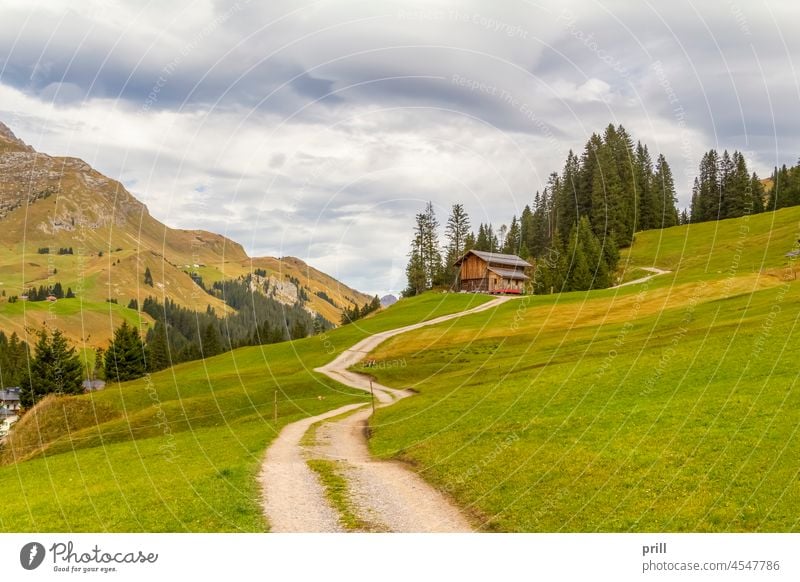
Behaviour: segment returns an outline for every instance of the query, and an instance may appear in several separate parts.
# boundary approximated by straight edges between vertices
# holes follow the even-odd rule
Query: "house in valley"
[[[6,389],[0,390],[0,406],[10,412],[15,414],[19,411],[20,405],[20,387],[10,387]]]
[[[505,293],[520,294],[524,292],[525,282],[530,279],[524,272],[531,264],[515,255],[470,250],[455,262],[455,266],[459,267],[459,290],[469,292]]]

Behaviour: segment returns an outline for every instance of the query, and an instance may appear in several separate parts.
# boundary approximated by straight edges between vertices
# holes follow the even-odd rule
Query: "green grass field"
[[[262,516],[256,476],[266,447],[285,423],[369,397],[365,393],[345,388],[311,371],[371,333],[461,310],[488,299],[478,296],[432,294],[400,303],[369,318],[323,335],[286,343],[237,350],[200,362],[189,363],[90,395],[50,403],[47,410],[23,420],[15,430],[16,447],[5,446],[2,455],[5,465],[0,467],[0,487],[15,503],[0,514],[0,531],[72,531],[155,532],[168,531],[262,531],[267,527]],[[273,423],[273,401],[278,392],[278,424]]]
[[[641,233],[622,261],[629,271],[648,265],[674,270],[642,284],[602,291],[516,299],[497,309],[391,338],[372,354],[379,365],[369,369],[384,385],[415,388],[420,394],[380,411],[372,422],[371,448],[378,456],[406,460],[429,481],[469,510],[483,529],[506,531],[796,531],[800,529],[800,388],[798,384],[800,285],[796,280],[798,266],[785,257],[800,237],[800,208],[748,218]],[[405,360],[405,368],[379,364]]]
[[[800,468],[800,397],[797,384],[799,289],[796,264],[785,257],[800,237],[800,208],[752,217],[637,234],[635,245],[623,253],[621,277],[627,281],[642,275],[642,267],[654,266],[674,271],[641,284],[599,291],[515,298],[499,308],[398,336],[376,348],[369,372],[389,386],[415,389],[419,394],[381,410],[372,422],[371,448],[377,456],[404,460],[469,511],[481,529],[495,531],[793,531],[800,529]],[[430,293],[398,304],[357,323],[306,340],[241,350],[166,370],[150,377],[79,398],[51,401],[19,424],[13,442],[1,452],[0,486],[17,504],[0,515],[1,531],[264,531],[256,476],[266,447],[285,423],[366,398],[311,371],[367,335],[462,310],[490,299],[479,295]],[[334,486],[335,496],[347,492],[329,467],[316,467]],[[278,424],[273,423],[273,400],[278,391]]]

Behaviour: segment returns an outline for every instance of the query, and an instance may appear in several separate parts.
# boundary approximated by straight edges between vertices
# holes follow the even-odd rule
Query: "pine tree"
[[[765,198],[765,193],[763,184],[755,172],[753,172],[750,183],[751,205],[753,214],[764,212]]]
[[[101,379],[105,379],[104,360],[105,351],[101,348],[97,348],[95,351],[95,356],[93,369],[91,373],[91,380]]]
[[[657,159],[653,176],[651,189],[654,208],[653,216],[654,221],[649,228],[666,228],[674,226],[678,224],[678,213],[676,205],[677,199],[674,185],[674,181],[671,170],[665,158],[662,153]]]
[[[521,238],[520,226],[516,216],[513,217],[505,237],[505,241],[502,252],[506,254],[519,254],[522,243]]]
[[[145,355],[146,355],[146,367],[148,371],[153,372],[165,369],[171,365],[169,345],[167,334],[167,326],[163,321],[157,320],[154,326],[148,333]]]
[[[222,352],[222,348],[219,335],[216,326],[212,323],[208,323],[205,327],[201,341],[201,349],[204,358],[212,357]],[[302,326],[302,334],[298,335],[292,334],[292,338],[305,337],[306,333],[305,328]],[[300,321],[294,323],[293,330],[295,332],[294,326],[302,325]]]
[[[422,257],[422,263],[425,269],[426,287],[429,288],[435,285],[440,285],[443,281],[442,258],[439,243],[439,222],[436,218],[436,213],[433,207],[433,202],[429,202],[425,207],[425,211],[420,215],[421,219],[420,225],[420,253]]]
[[[151,272],[148,266],[146,269],[144,275],[144,283],[145,285],[154,286],[154,283]]]
[[[476,242],[475,235],[473,232],[469,232],[465,238],[464,248],[462,254],[466,252],[475,248]]]
[[[108,381],[122,382],[135,379],[144,375],[146,370],[143,345],[139,333],[124,320],[122,325],[117,329],[105,355],[105,374]]]
[[[417,295],[425,291],[429,286],[424,254],[426,222],[426,216],[422,213],[416,214],[416,220],[413,238],[409,255],[409,262],[406,268],[406,274],[408,282],[408,287],[404,290],[403,295],[407,297]],[[351,320],[347,315],[347,310],[345,309],[342,315],[342,322],[346,323]]]
[[[635,169],[634,169],[637,200],[636,230],[646,230],[656,228],[661,228],[661,208],[652,162],[647,146],[643,145],[639,142],[636,147]]]
[[[82,366],[74,347],[69,346],[61,330],[55,330],[51,336],[45,328],[38,333],[38,340],[35,347],[35,356],[31,362],[29,379],[20,392],[20,402],[23,407],[29,408],[47,394],[79,394],[83,392],[82,382]]]
[[[457,273],[454,264],[464,253],[468,235],[470,234],[470,220],[462,204],[453,204],[445,229],[445,236],[447,243],[446,247],[445,272],[445,283],[456,285]]]
[[[579,236],[579,230],[578,225],[573,225],[570,233],[569,244],[567,251],[570,263],[566,286],[566,290],[573,291],[578,291],[591,289],[593,280],[593,274],[586,256],[584,252],[584,246]]]

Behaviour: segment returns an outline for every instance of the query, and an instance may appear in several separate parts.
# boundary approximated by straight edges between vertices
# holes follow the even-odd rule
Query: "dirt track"
[[[355,403],[287,425],[268,449],[260,476],[264,500],[264,511],[273,532],[342,532],[338,513],[326,500],[324,487],[305,461],[314,458],[326,458],[337,462],[338,473],[347,480],[350,500],[359,518],[381,531],[412,532],[448,532],[471,531],[469,522],[448,499],[413,472],[398,463],[375,460],[369,455],[364,431],[371,409],[359,410],[344,419],[321,424],[317,432],[318,445],[311,451],[304,451],[300,441],[312,425],[367,406]],[[316,370],[339,382],[354,388],[370,391],[369,378],[348,370],[381,343],[391,337],[416,329],[494,308],[511,298],[499,297],[475,308],[369,336],[341,354],[330,363]],[[413,393],[373,383],[372,388],[381,406],[387,406]]]

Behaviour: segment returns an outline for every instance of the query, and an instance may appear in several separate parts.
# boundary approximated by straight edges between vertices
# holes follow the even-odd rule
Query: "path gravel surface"
[[[399,463],[373,459],[368,452],[366,437],[366,424],[372,409],[363,404],[352,404],[286,425],[267,451],[260,476],[262,486],[264,511],[273,532],[337,532],[342,530],[337,511],[327,501],[324,487],[306,462],[311,458],[325,458],[336,461],[339,472],[347,481],[351,503],[362,520],[371,524],[379,531],[408,532],[458,532],[471,531],[469,523],[460,511],[440,492],[428,484],[415,473]],[[330,363],[316,370],[339,382],[354,388],[370,391],[369,377],[348,370],[381,343],[393,336],[467,315],[492,309],[512,298],[499,297],[475,308],[369,336],[341,354]],[[387,406],[414,393],[395,389],[372,382],[372,388],[381,406]],[[319,445],[311,451],[304,450],[301,443],[304,434],[316,423],[322,423],[316,433]],[[345,419],[323,423],[328,420],[356,410]]]

